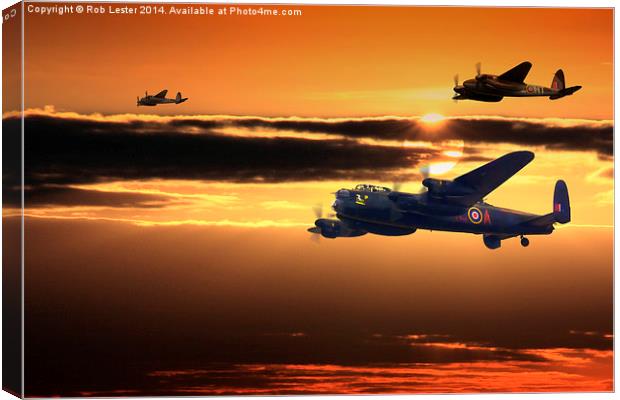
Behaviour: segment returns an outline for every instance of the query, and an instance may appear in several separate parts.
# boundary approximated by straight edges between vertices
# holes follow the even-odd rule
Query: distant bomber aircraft
[[[389,236],[411,235],[418,229],[473,233],[482,235],[484,244],[490,249],[499,249],[502,240],[520,236],[522,246],[527,247],[530,241],[523,235],[545,235],[553,233],[555,223],[569,223],[571,216],[567,186],[563,180],[556,181],[552,212],[542,216],[493,206],[483,201],[485,197],[533,160],[534,154],[528,151],[519,151],[507,154],[453,180],[424,179],[422,183],[428,191],[418,194],[405,193],[373,185],[361,184],[352,189],[341,189],[336,192],[336,199],[332,206],[336,213],[336,219],[323,219],[319,210],[314,227],[307,230],[314,234],[319,234],[326,238],[355,237],[370,233]]]
[[[159,104],[167,104],[171,103],[175,104],[179,104],[189,99],[187,98],[182,98],[181,94],[182,93],[178,92],[175,99],[168,99],[165,97],[168,91],[169,90],[163,90],[157,94],[153,96],[154,95],[148,95],[148,92],[145,92],[145,97],[141,98],[138,95],[137,102],[137,106],[155,106]]]
[[[464,100],[468,99],[487,102],[499,102],[505,97],[520,97],[543,96],[548,97],[552,100],[558,99],[572,94],[581,88],[581,86],[565,87],[565,80],[563,71],[561,69],[557,71],[554,77],[550,88],[542,86],[532,85],[525,83],[524,81],[532,66],[532,63],[526,61],[500,75],[481,74],[481,67],[479,62],[476,66],[477,74],[475,78],[464,81],[462,86],[458,84],[458,75],[454,77],[455,85],[454,90],[457,94],[452,98],[455,100]]]

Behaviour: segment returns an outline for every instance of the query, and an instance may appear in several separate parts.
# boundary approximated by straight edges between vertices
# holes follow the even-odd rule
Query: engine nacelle
[[[315,221],[315,226],[320,230],[320,234],[325,238],[348,237],[355,237],[365,235],[366,231],[351,229],[344,224],[340,220],[326,219],[321,218]]]

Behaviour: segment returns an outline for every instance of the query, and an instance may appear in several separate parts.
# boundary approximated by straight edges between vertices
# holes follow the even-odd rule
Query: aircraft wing
[[[460,204],[464,206],[470,206],[481,200],[528,164],[534,159],[534,154],[529,151],[517,151],[505,155],[461,176],[457,177],[453,182],[466,189],[465,194],[458,196],[450,196],[450,202]]]
[[[160,98],[165,98],[167,94],[168,90],[166,89],[164,90],[163,90],[157,94],[156,93],[155,97]]]
[[[531,62],[525,61],[506,72],[502,74],[498,77],[500,80],[504,80],[517,83],[523,83],[529,72],[532,66]]]

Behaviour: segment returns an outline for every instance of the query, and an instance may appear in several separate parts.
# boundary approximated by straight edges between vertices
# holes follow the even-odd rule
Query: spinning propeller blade
[[[313,234],[309,237],[314,243],[319,244],[322,235],[321,234],[321,230],[317,225],[306,230]],[[318,219],[322,218],[323,214],[323,209],[322,204],[318,204],[313,207],[313,211],[317,219]]]
[[[456,89],[459,85],[459,75],[457,74],[455,74],[454,79],[454,90],[456,93]],[[460,95],[458,92],[452,98],[453,102],[455,103],[459,102],[457,100]]]
[[[424,180],[430,176],[430,165],[425,165],[420,168],[420,172]]]
[[[322,218],[323,214],[323,208],[322,204],[318,204],[313,207],[313,209],[314,213],[317,219]]]
[[[320,238],[322,235],[321,228],[315,225],[315,226],[307,229],[307,231],[313,234],[311,237],[312,240],[318,243]],[[319,203],[313,207],[313,211],[315,215],[317,220],[324,218],[323,206]],[[331,213],[326,215],[328,218],[332,218],[336,216],[335,214]]]
[[[479,89],[481,84],[483,84],[483,77],[481,74],[481,63],[479,62],[477,63],[476,64],[476,72],[477,74],[475,78],[476,80],[476,88]]]
[[[420,168],[420,173],[422,176],[422,182],[426,179],[430,177],[430,165],[425,165]],[[419,192],[417,193],[423,193],[428,190],[423,184]]]

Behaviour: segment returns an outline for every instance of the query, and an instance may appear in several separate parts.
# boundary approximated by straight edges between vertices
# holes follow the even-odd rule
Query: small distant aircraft
[[[460,86],[458,82],[458,74],[454,79],[455,87],[452,89],[457,93],[452,100],[464,100],[468,99],[487,102],[499,102],[505,97],[522,97],[545,96],[552,100],[558,99],[572,94],[581,88],[581,86],[565,87],[565,80],[563,71],[561,69],[557,71],[554,77],[550,88],[542,86],[532,85],[525,83],[524,81],[532,66],[531,62],[525,61],[506,72],[500,75],[481,74],[481,63],[476,64],[477,74],[475,78],[464,81]]]
[[[553,233],[555,223],[570,223],[571,215],[567,186],[563,180],[557,180],[555,187],[552,213],[537,215],[492,206],[484,201],[485,197],[533,160],[534,154],[528,151],[518,151],[507,154],[453,180],[424,179],[422,183],[427,189],[424,193],[414,194],[394,191],[384,187],[366,184],[357,185],[354,189],[341,189],[336,192],[336,199],[332,205],[336,219],[321,218],[322,211],[318,210],[314,227],[307,230],[314,234],[319,234],[325,238],[356,237],[370,233],[389,236],[410,235],[419,229],[473,233],[482,235],[484,244],[490,249],[500,248],[502,240],[519,236],[523,247],[529,246],[529,239],[523,235],[545,235]]]
[[[171,103],[175,104],[179,104],[189,99],[187,98],[182,98],[181,92],[178,92],[175,99],[168,99],[165,97],[168,91],[169,90],[163,90],[157,94],[153,96],[154,95],[148,95],[148,92],[145,92],[145,97],[141,98],[138,95],[137,100],[137,106],[155,106],[159,104],[167,104]]]

